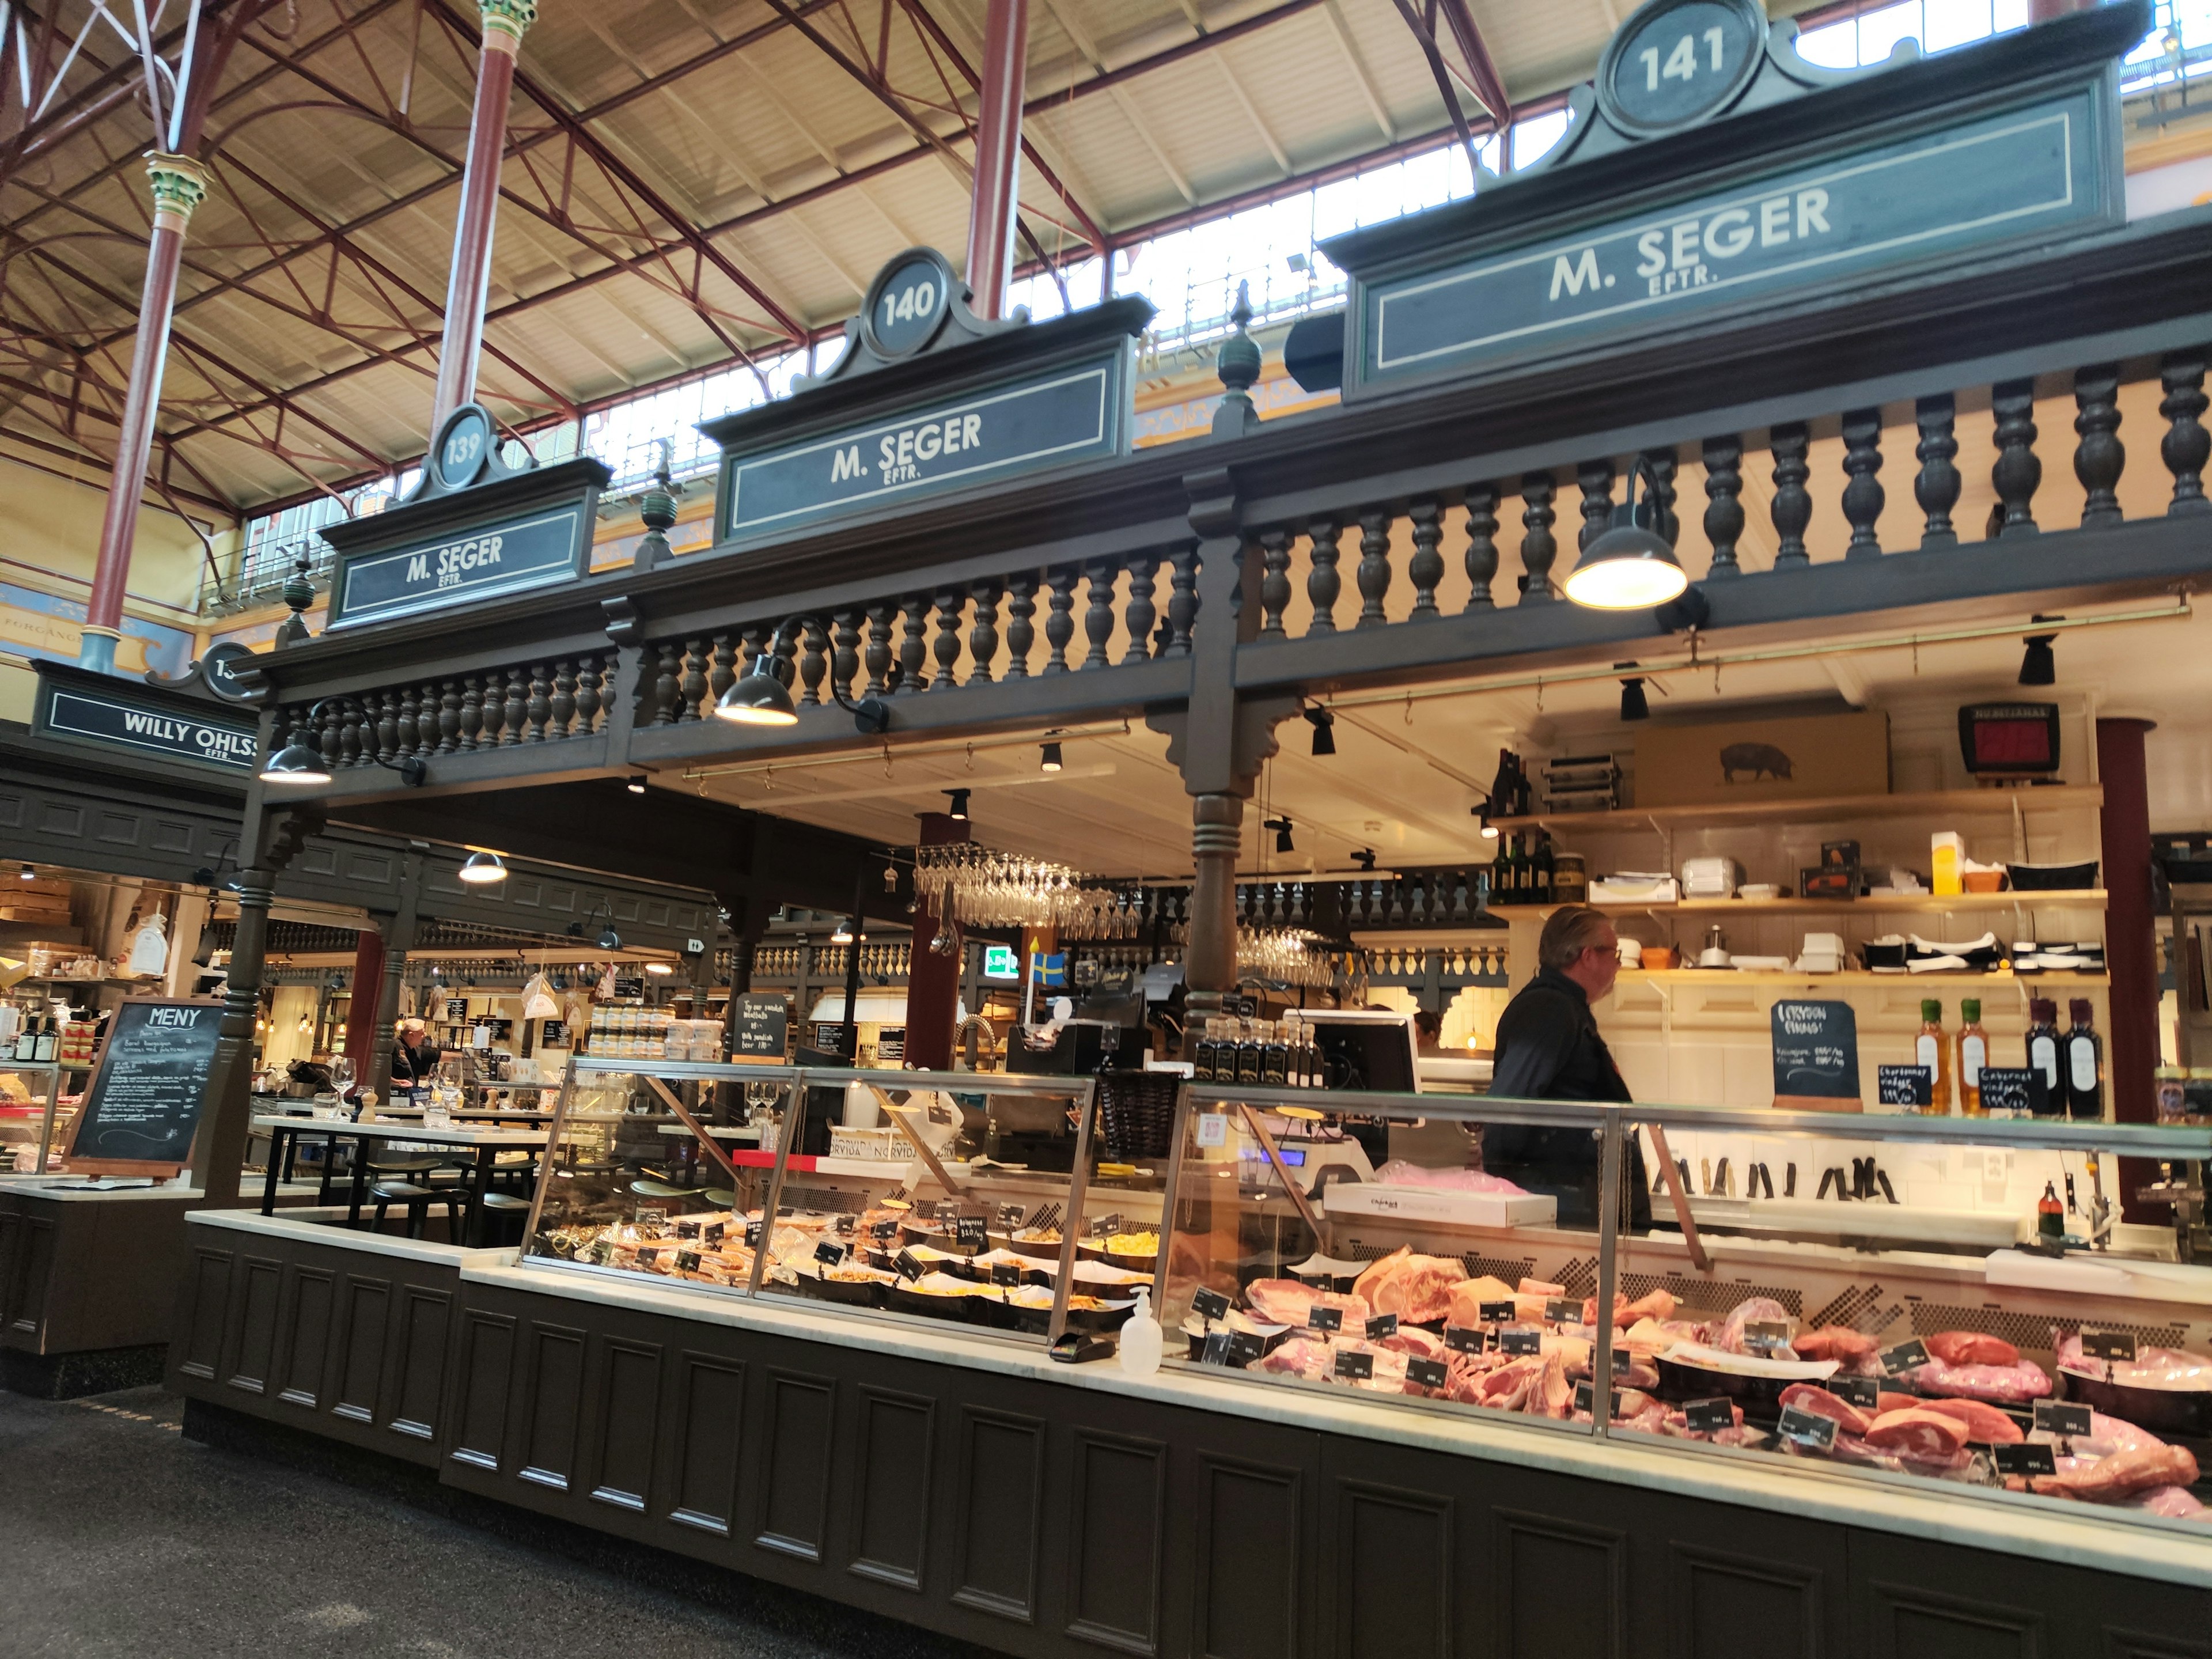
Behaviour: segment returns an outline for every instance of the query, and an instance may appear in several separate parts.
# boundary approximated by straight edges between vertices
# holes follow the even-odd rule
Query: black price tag
[[[1125,1218],[1116,1212],[1098,1218],[1091,1224],[1091,1232],[1094,1237],[1104,1237],[1118,1233],[1124,1229]]]
[[[1498,1350],[1509,1356],[1527,1356],[1540,1353],[1541,1332],[1535,1329],[1507,1329],[1498,1333]]]
[[[1686,1425],[1692,1432],[1713,1433],[1735,1426],[1735,1416],[1732,1401],[1723,1397],[1713,1397],[1686,1402],[1684,1408]]]
[[[2038,1401],[2033,1405],[2033,1424],[2035,1430],[2068,1437],[2087,1437],[2092,1432],[2092,1411],[2088,1406]]]
[[[1775,1348],[1790,1346],[1791,1326],[1788,1321],[1749,1321],[1744,1326],[1743,1339],[1746,1347],[1756,1352],[1767,1352]]]
[[[1419,1386],[1432,1389],[1443,1389],[1448,1384],[1449,1367],[1445,1362],[1413,1357],[1407,1361],[1407,1380]]]
[[[1443,1340],[1448,1349],[1462,1353],[1478,1354],[1485,1351],[1486,1344],[1486,1332],[1478,1328],[1448,1326],[1443,1332]]]
[[[1368,1319],[1365,1323],[1365,1335],[1370,1341],[1378,1341],[1395,1334],[1398,1329],[1398,1317],[1395,1313],[1377,1315]]]
[[[2086,1357],[2112,1362],[2134,1362],[2137,1357],[2136,1337],[2132,1333],[2084,1330],[2080,1333],[2082,1350]]]
[[[1373,1372],[1373,1356],[1366,1352],[1342,1349],[1336,1353],[1334,1360],[1334,1375],[1341,1380],[1358,1381],[1371,1379]]]
[[[1929,1356],[1923,1342],[1917,1338],[1881,1351],[1878,1358],[1884,1375],[1892,1377],[1929,1363]]]
[[[1200,1288],[1193,1295],[1193,1310],[1209,1322],[1224,1317],[1231,1310],[1230,1299],[1224,1294],[1211,1289]]]
[[[1996,1472],[2001,1476],[2025,1477],[2057,1474],[2054,1447],[2044,1443],[1993,1445],[1990,1452]]]
[[[1010,1232],[1018,1227],[1023,1215],[1022,1206],[1016,1203],[1005,1203],[999,1206],[998,1219],[1000,1228]]]
[[[1911,1109],[1925,1109],[1932,1104],[1932,1075],[1929,1068],[1919,1066],[1881,1064],[1877,1066],[1877,1098],[1880,1104]]]
[[[1778,1428],[1780,1436],[1809,1449],[1825,1452],[1832,1449],[1838,1427],[1835,1419],[1793,1407],[1784,1407]]]
[[[1231,1334],[1225,1331],[1216,1331],[1208,1334],[1205,1340],[1200,1356],[1200,1364],[1226,1366],[1229,1363]]]
[[[1262,1357],[1265,1352],[1265,1344],[1258,1334],[1248,1332],[1230,1332],[1228,1347],[1230,1363],[1239,1367],[1248,1366]]]
[[[700,1218],[694,1216],[676,1218],[672,1230],[678,1238],[696,1238],[700,1235],[702,1224]]]
[[[1583,1304],[1580,1299],[1569,1297],[1548,1298],[1545,1304],[1544,1318],[1553,1323],[1581,1323]]]
[[[957,1200],[948,1199],[936,1201],[933,1208],[933,1218],[939,1223],[951,1222],[957,1218],[958,1214],[958,1205]]]
[[[1590,1381],[1585,1380],[1576,1385],[1573,1404],[1575,1411],[1594,1413],[1594,1389]],[[1621,1409],[1620,1391],[1617,1389],[1609,1390],[1609,1413],[1618,1418]]]
[[[1512,1322],[1517,1316],[1516,1304],[1512,1300],[1482,1302],[1478,1308],[1479,1317],[1484,1322],[1502,1324]]]
[[[635,1258],[638,1267],[650,1268],[657,1260],[659,1253],[658,1246],[640,1246],[636,1251]]]
[[[917,1280],[923,1273],[922,1265],[911,1251],[902,1249],[896,1257],[895,1266],[897,1275],[910,1280]]]
[[[898,1231],[899,1224],[895,1220],[887,1219],[872,1224],[870,1229],[870,1237],[879,1241],[886,1241],[893,1237]]]
[[[764,1224],[762,1220],[750,1220],[744,1224],[744,1244],[749,1249],[757,1249],[761,1243]]]
[[[610,1261],[613,1248],[610,1241],[602,1239],[594,1243],[591,1249],[589,1259],[593,1265],[605,1265]]]
[[[1022,1270],[1018,1263],[1008,1262],[994,1262],[991,1268],[991,1281],[994,1285],[1016,1286],[1021,1283]]]
[[[679,1273],[693,1273],[700,1270],[702,1264],[702,1256],[697,1251],[678,1250],[675,1257],[675,1267]]]
[[[839,1235],[850,1236],[854,1234],[857,1229],[858,1218],[851,1212],[843,1212],[836,1216],[834,1223],[835,1230]]]
[[[1838,1375],[1828,1378],[1825,1386],[1838,1397],[1855,1406],[1869,1410],[1877,1408],[1881,1389],[1879,1379],[1860,1376],[1847,1376]]]
[[[981,1215],[963,1215],[957,1217],[954,1223],[956,1242],[965,1246],[981,1246],[986,1241],[986,1219]]]
[[[726,1234],[726,1224],[722,1222],[713,1222],[706,1224],[702,1230],[701,1236],[704,1243],[711,1245],[720,1243]]]
[[[1615,1349],[1611,1351],[1611,1370],[1616,1377],[1628,1371],[1633,1364],[1633,1356],[1629,1351],[1623,1349]]]
[[[846,1247],[834,1242],[822,1241],[815,1247],[814,1256],[817,1262],[826,1265],[840,1265],[846,1256]]]
[[[1319,1332],[1334,1333],[1342,1329],[1343,1312],[1341,1308],[1317,1305],[1310,1306],[1307,1321],[1308,1327]]]

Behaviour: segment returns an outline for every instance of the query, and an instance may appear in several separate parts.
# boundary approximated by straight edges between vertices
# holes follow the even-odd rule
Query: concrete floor
[[[181,1434],[182,1401],[154,1388],[62,1402],[0,1395],[0,1650],[10,1659],[86,1656],[435,1656],[459,1659],[545,1659],[553,1655],[653,1654],[655,1659],[823,1659],[866,1651],[869,1659],[962,1659],[980,1651],[734,1575],[712,1575],[713,1606],[492,1534],[384,1494],[192,1442]]]

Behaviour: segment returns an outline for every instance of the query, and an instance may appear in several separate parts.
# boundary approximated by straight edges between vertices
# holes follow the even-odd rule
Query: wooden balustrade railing
[[[326,766],[337,769],[594,736],[603,729],[616,693],[617,651],[610,648],[544,658],[537,661],[428,679],[323,700],[323,711],[309,732],[309,704],[287,705],[282,712],[280,742],[305,737],[319,746]]]

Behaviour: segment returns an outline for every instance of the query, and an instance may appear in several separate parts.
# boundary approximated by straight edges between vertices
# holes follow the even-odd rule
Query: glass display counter
[[[1908,1116],[1744,1112],[1194,1086],[1177,1121],[1158,1302],[1175,1364],[1261,1384],[1361,1390],[1413,1410],[1475,1414],[1554,1433],[1673,1445],[1687,1455],[1753,1461],[1781,1475],[1941,1483],[2002,1503],[2088,1504],[2117,1522],[2212,1529],[2212,1267],[2185,1260],[2187,1227],[2115,1224],[2122,1164],[2138,1189],[2187,1188],[2212,1158],[2212,1130]],[[1725,1144],[1752,1161],[1739,1183],[1692,1167]]]
[[[1155,1158],[1103,1158],[1105,1138],[1095,1132],[1100,1085],[1076,1077],[698,1064],[581,1057],[574,1065],[556,1109],[556,1136],[586,1104],[613,1121],[603,1155],[548,1164],[534,1202],[520,1260],[528,1267],[671,1279],[745,1297],[797,1297],[853,1314],[945,1321],[1033,1342],[1118,1328],[1156,1274],[1170,1120],[1161,1115]]]

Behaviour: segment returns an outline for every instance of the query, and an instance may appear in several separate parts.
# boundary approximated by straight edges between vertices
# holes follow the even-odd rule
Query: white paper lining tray
[[[2018,1239],[2018,1223],[2011,1213],[1888,1204],[1881,1200],[1753,1200],[1692,1197],[1692,1216],[1700,1225],[1744,1228],[1803,1234],[1844,1234],[1855,1237],[1941,1242],[1996,1250],[2013,1245]],[[1662,1191],[1651,1196],[1654,1223],[1663,1225],[1672,1219],[1671,1204]]]
[[[1409,1220],[1493,1229],[1527,1225],[1549,1228],[1557,1225],[1557,1197],[1544,1194],[1462,1192],[1440,1188],[1388,1186],[1375,1182],[1335,1182],[1323,1189],[1323,1208],[1328,1214],[1398,1217]]]

